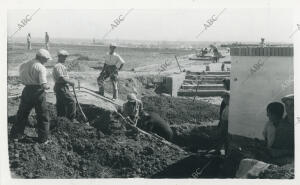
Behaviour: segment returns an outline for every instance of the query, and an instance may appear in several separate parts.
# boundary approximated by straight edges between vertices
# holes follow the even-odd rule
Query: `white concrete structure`
[[[282,97],[288,94],[292,94],[294,85],[293,81],[294,77],[293,72],[293,47],[275,47],[245,47],[231,48],[231,94],[229,116],[229,133],[231,134],[243,136],[251,138],[258,138],[262,139],[262,133],[264,126],[268,119],[266,113],[266,108],[269,103],[276,101],[281,102]]]

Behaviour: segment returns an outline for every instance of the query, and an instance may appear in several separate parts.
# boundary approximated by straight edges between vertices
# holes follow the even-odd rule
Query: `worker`
[[[282,165],[293,162],[294,158],[294,122],[293,118],[294,114],[294,99],[293,95],[288,95],[284,97],[283,96],[282,101],[285,105],[285,109],[287,114],[283,119],[277,120],[275,124],[271,125],[266,125],[263,134],[265,138],[268,137],[267,149],[267,153],[272,160],[275,164]],[[284,110],[283,105],[281,104],[280,112],[277,114],[282,117]]]
[[[49,123],[48,112],[46,104],[46,95],[45,90],[48,90],[47,79],[46,77],[47,73],[46,69],[44,65],[47,61],[52,59],[50,53],[44,49],[40,49],[37,53],[35,59],[30,60],[22,63],[19,69],[19,75],[21,83],[25,86],[22,92],[20,105],[17,114],[16,118],[16,122],[14,123],[10,132],[10,137],[18,141],[25,137],[24,131],[31,109],[34,108],[37,116],[37,141],[41,143],[48,143],[49,131]]]
[[[77,123],[79,122],[75,119],[76,115],[76,105],[73,97],[69,90],[69,85],[73,87],[75,86],[75,83],[69,79],[69,75],[68,74],[67,69],[64,64],[69,54],[68,52],[64,50],[60,50],[58,53],[58,63],[54,66],[52,74],[55,82],[54,89],[55,94],[56,92],[56,102],[57,116],[60,117],[66,117],[72,121],[73,123]]]
[[[32,34],[28,33],[27,38],[27,49],[29,50],[33,49],[31,47],[31,35]]]
[[[279,123],[282,119],[282,118],[284,111],[284,107],[282,103],[277,102],[273,102],[267,105],[267,115],[269,120],[268,121],[265,125],[263,132],[264,139],[268,148],[271,148],[274,142],[276,130],[276,128],[279,124]]]
[[[109,49],[109,54],[108,52],[105,56],[105,61],[104,66],[102,71],[97,79],[97,80],[99,87],[99,94],[103,96],[104,96],[104,82],[109,76],[113,86],[113,100],[116,100],[118,97],[118,71],[120,71],[125,63],[125,62],[116,52],[115,54],[116,45],[114,44],[110,44]]]
[[[219,59],[219,53],[217,48],[214,48],[213,51],[213,63],[217,63]]]
[[[221,71],[224,71],[225,69],[225,63],[223,62],[221,66]]]
[[[124,116],[128,118],[134,125],[135,126],[136,126],[141,114],[143,114],[143,105],[141,101],[137,99],[136,95],[133,93],[129,94],[128,93],[127,100],[128,100],[127,102],[123,104],[123,112]]]
[[[230,89],[230,79],[228,78],[224,78],[222,82],[224,87],[226,91],[229,91]],[[226,105],[223,99],[220,106],[219,117],[220,121],[221,119],[222,113]]]
[[[45,32],[45,46],[48,51],[50,49],[49,44],[50,39],[48,34],[49,33]]]
[[[228,140],[228,127],[229,113],[229,109],[230,93],[229,91],[225,91],[223,97],[223,101],[225,105],[223,111],[221,113],[220,121],[218,125],[218,131],[220,138],[221,141],[223,141],[223,143],[225,154],[227,154],[229,141]],[[218,146],[221,147],[223,146]],[[223,148],[218,148],[221,149]]]

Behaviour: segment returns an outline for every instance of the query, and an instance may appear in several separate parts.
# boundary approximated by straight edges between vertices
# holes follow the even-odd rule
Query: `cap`
[[[285,96],[280,100],[284,103],[288,100],[290,100],[294,101],[294,94],[290,94]]]
[[[52,59],[51,55],[48,50],[44,49],[40,49],[37,53],[36,55],[47,59],[49,60],[53,60]]]
[[[58,55],[67,56],[70,54],[65,50],[59,50],[57,55],[60,56]]]
[[[108,46],[111,47],[117,48],[116,47],[118,46],[114,43],[112,43]]]
[[[133,93],[127,95],[127,99],[129,102],[133,102],[137,100],[136,95]]]

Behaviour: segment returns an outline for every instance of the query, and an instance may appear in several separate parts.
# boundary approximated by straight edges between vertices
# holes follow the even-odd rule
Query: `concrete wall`
[[[267,121],[266,111],[266,107],[270,102],[277,101],[281,102],[281,98],[286,95],[293,93],[293,78],[294,80],[293,71],[293,56],[232,56],[231,77],[231,93],[229,119],[229,133],[252,138],[258,138],[262,139],[262,133],[264,125]],[[262,65],[251,73],[250,69],[260,61]]]
[[[168,76],[164,77],[163,84],[164,88],[166,89],[166,93],[167,93],[174,97],[177,97],[177,93],[181,86],[185,78],[186,73],[178,73],[176,74],[172,74]]]

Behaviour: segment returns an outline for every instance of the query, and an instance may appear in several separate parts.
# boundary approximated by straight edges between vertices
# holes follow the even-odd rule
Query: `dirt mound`
[[[204,126],[192,124],[183,124],[181,125],[172,125],[171,128],[173,130],[174,136],[174,141],[177,145],[182,146],[185,150],[189,151],[193,151],[195,152],[199,149],[208,149],[212,147],[217,145],[219,140],[217,139],[219,138],[217,134],[217,126]]]
[[[219,106],[197,100],[194,102],[190,100],[183,99],[171,97],[157,96],[147,96],[142,98],[144,105],[144,109],[150,112],[152,111],[157,113],[164,119],[168,121],[171,125],[175,124],[178,125],[182,124],[187,123],[201,124],[201,122],[208,122],[219,119],[218,118]]]
[[[187,156],[186,155],[157,141],[147,136],[125,127],[119,120],[109,113],[95,107],[90,107],[90,113],[88,105],[83,105],[89,119],[94,118],[93,125],[98,125],[98,129],[93,127],[88,128],[81,124],[74,124],[63,118],[56,118],[53,104],[48,104],[52,127],[50,139],[50,143],[46,144],[39,144],[31,141],[31,137],[36,136],[34,128],[30,127],[26,128],[25,132],[29,137],[23,141],[15,142],[9,139],[9,155],[11,171],[24,178],[95,178],[118,177],[150,177],[167,167],[169,165]],[[16,100],[10,100],[9,106],[17,106]],[[14,120],[9,118],[8,123],[10,129]],[[105,123],[111,115],[113,117],[112,121]],[[111,124],[111,128],[106,128]]]

